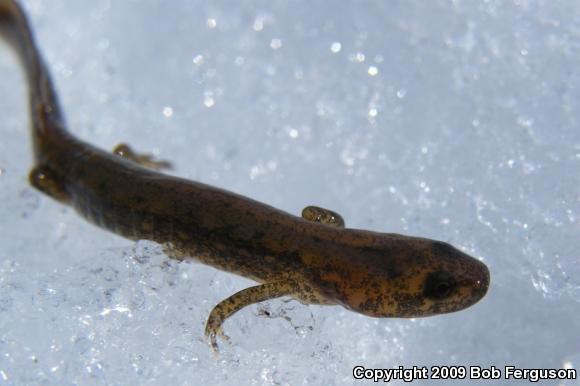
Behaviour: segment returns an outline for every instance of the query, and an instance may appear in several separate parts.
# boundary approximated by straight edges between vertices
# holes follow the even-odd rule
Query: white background
[[[133,243],[88,224],[74,212],[29,187],[26,178],[31,162],[25,82],[15,57],[5,44],[0,50],[0,384],[100,385],[175,384],[362,384],[352,379],[352,366],[377,367],[459,365],[577,368],[580,358],[580,114],[580,7],[576,1],[256,1],[252,2],[131,0],[119,1],[25,0],[40,47],[49,64],[72,133],[109,150],[121,140],[174,162],[176,174],[238,192],[296,214],[306,205],[315,204],[341,212],[349,227],[416,235],[447,241],[482,259],[491,268],[491,291],[480,303],[462,312],[419,320],[371,319],[337,307],[304,306],[294,301],[272,301],[240,311],[224,325],[233,342],[216,359],[203,338],[203,323],[214,304],[252,282],[199,264],[168,261],[152,243]]]

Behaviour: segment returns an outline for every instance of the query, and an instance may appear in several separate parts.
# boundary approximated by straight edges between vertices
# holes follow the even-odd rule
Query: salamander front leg
[[[113,150],[113,153],[120,156],[132,161],[142,166],[155,170],[168,169],[172,168],[171,162],[164,160],[156,160],[153,155],[149,154],[135,152],[129,145],[122,143],[116,146]]]
[[[30,184],[40,191],[57,200],[65,203],[69,201],[70,197],[66,191],[63,179],[51,169],[43,166],[36,166],[29,172],[29,180]]]
[[[206,323],[205,330],[205,334],[215,352],[218,352],[217,336],[228,342],[229,338],[223,333],[222,326],[224,321],[238,311],[247,306],[256,303],[275,298],[290,294],[296,289],[292,282],[286,281],[279,281],[255,286],[247,288],[238,292],[216,305],[211,312]]]
[[[303,209],[302,213],[302,217],[307,220],[313,222],[317,222],[336,227],[340,228],[344,228],[345,224],[344,220],[341,215],[333,211],[319,207],[315,206],[308,206]]]

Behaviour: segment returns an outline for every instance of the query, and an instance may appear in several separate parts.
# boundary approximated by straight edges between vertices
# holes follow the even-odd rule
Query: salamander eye
[[[452,275],[447,272],[443,271],[433,272],[434,273],[429,274],[425,282],[424,289],[424,295],[428,298],[435,299],[439,300],[447,298],[454,290],[456,286],[456,282]]]

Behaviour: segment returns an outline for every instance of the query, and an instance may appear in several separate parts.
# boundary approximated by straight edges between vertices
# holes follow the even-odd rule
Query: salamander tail
[[[29,86],[30,98],[30,106],[32,114],[33,134],[36,143],[41,136],[61,134],[65,132],[64,123],[57,98],[47,69],[37,47],[25,13],[16,0],[0,0],[0,34],[16,51],[24,67]]]

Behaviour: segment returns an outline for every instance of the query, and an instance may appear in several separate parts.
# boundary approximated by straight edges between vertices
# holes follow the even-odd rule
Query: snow
[[[327,207],[341,213],[350,227],[416,235],[448,241],[487,263],[493,277],[488,295],[477,305],[458,313],[422,319],[373,319],[336,307],[306,306],[285,298],[246,308],[224,325],[233,342],[214,357],[202,334],[206,316],[216,303],[253,282],[200,264],[168,260],[153,242],[133,243],[90,225],[70,209],[37,192],[26,183],[31,161],[25,82],[16,60],[6,45],[0,45],[0,135],[0,384],[92,385],[235,384],[261,385],[360,384],[372,382],[352,379],[353,367],[380,368],[440,365],[578,369],[580,361],[580,140],[579,5],[572,1],[304,1],[214,2],[141,0],[79,2],[71,0],[25,0],[40,47],[51,70],[72,133],[109,150],[122,140],[173,162],[176,174],[238,192],[298,215],[306,204]],[[475,382],[465,379],[440,384],[468,385]],[[579,381],[544,381],[539,384],[575,384]],[[416,380],[415,385],[438,383],[432,380]]]

